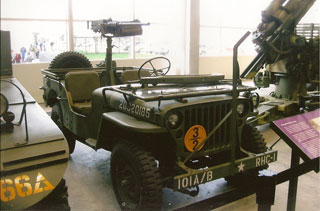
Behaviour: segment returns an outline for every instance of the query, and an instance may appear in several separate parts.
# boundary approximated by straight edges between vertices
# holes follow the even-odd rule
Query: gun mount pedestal
[[[105,61],[106,67],[106,71],[102,80],[103,80],[103,84],[106,84],[108,86],[115,84],[114,81],[114,74],[112,72],[112,38],[111,36],[107,36],[107,41],[106,39],[107,44],[106,55]]]
[[[296,77],[292,77],[285,75],[279,75],[281,74],[277,75],[279,79],[278,78],[279,81],[276,87],[275,88],[275,97],[278,98],[282,98],[292,100],[296,100],[298,99],[298,95],[306,96],[307,95],[305,79]]]

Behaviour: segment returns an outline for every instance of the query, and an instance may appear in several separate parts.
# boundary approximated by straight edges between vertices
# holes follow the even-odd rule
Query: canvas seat
[[[128,70],[124,71],[121,75],[121,79],[122,83],[127,83],[128,81],[132,81],[139,80],[138,71],[139,70]],[[151,76],[149,71],[147,70],[141,70],[140,74],[142,78],[143,77],[147,77]]]
[[[92,92],[96,89],[100,87],[100,81],[99,76],[96,72],[92,71],[80,71],[78,72],[70,72],[66,74],[65,79],[65,84],[67,91],[67,96],[70,104],[74,111],[84,115],[88,115],[90,113],[91,109],[91,98]]]

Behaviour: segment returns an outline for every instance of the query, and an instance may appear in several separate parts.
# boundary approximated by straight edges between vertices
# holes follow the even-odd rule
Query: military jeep
[[[140,68],[129,70],[134,72],[125,83],[111,86],[105,86],[101,85],[104,69],[91,67],[83,68],[63,68],[42,70],[44,77],[44,98],[47,104],[52,107],[52,118],[64,133],[68,141],[71,154],[77,140],[96,150],[101,149],[112,151],[111,160],[111,174],[115,195],[122,209],[145,210],[156,210],[161,208],[162,194],[162,188],[166,187],[195,196],[199,189],[198,185],[220,178],[225,178],[229,181],[247,173],[255,173],[277,159],[277,152],[273,150],[268,150],[262,136],[257,129],[246,123],[247,118],[255,115],[253,103],[250,94],[255,88],[242,85],[239,77],[239,68],[235,58],[233,80],[226,80],[222,74],[202,75],[165,75],[162,68],[158,69],[145,69],[143,64]],[[122,74],[127,71],[123,69]]]

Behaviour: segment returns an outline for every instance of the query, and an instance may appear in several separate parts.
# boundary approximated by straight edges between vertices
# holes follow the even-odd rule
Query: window
[[[11,31],[11,39],[12,55],[14,59],[16,54],[23,54],[23,58],[21,62],[49,62],[58,54],[64,51],[73,50],[83,53],[90,59],[96,59],[101,60],[105,58],[106,46],[106,39],[87,28],[87,20],[98,20],[111,18],[118,21],[127,21],[138,19],[144,23],[151,23],[147,26],[143,26],[143,35],[133,37],[113,38],[113,58],[145,58],[157,56],[168,56],[172,60],[176,60],[174,67],[180,60],[180,64],[184,60],[180,58],[183,54],[185,43],[184,38],[185,34],[185,0],[172,1],[168,0],[92,0],[89,2],[85,0],[57,0],[53,1],[33,0],[24,1],[16,0],[1,0],[1,30]],[[68,11],[73,12],[70,17]],[[73,39],[68,38],[73,34]],[[70,39],[74,42],[69,43]],[[71,33],[68,29],[72,29]]]
[[[135,0],[134,10],[135,18],[139,19],[142,22],[146,23],[150,23],[150,25],[143,28],[143,35],[135,38],[136,42],[135,50],[137,58],[155,56],[155,55],[162,56],[172,56],[177,55],[177,50],[179,51],[181,49],[179,46],[183,40],[181,36],[181,32],[183,32],[184,20],[181,20],[181,17],[185,18],[184,10],[185,6],[185,1],[180,0],[176,1],[168,0]]]
[[[74,50],[84,54],[90,59],[96,59],[101,60],[105,59],[106,47],[106,38],[101,38],[101,34],[95,33],[90,29],[88,29],[87,21],[92,20],[99,20],[112,18],[115,21],[127,21],[132,20],[133,8],[132,10],[133,1],[129,0],[109,0],[105,1],[97,0],[93,0],[89,3],[85,0],[79,0],[73,1],[72,8],[73,14],[74,46]],[[113,59],[128,58],[132,57],[131,53],[131,49],[132,37],[124,37],[122,38],[112,38],[113,50]]]
[[[24,62],[49,62],[57,53],[68,50],[68,38],[67,15],[67,0],[61,0],[52,1],[34,0],[22,1],[16,0],[1,0],[1,30],[10,31],[11,35],[11,45],[13,62],[19,63]],[[17,59],[16,55],[20,55],[21,59]]]
[[[56,0],[52,1],[44,0],[29,0],[25,1],[17,0],[1,0],[1,18],[12,18],[35,19],[53,19],[66,20],[67,16],[67,0]]]
[[[234,44],[248,31],[253,32],[261,21],[261,11],[265,10],[272,0],[244,0],[240,1],[236,0],[215,1],[211,0],[200,0],[200,56],[231,56]],[[320,4],[317,0],[312,7],[302,19],[300,22],[307,23],[312,23],[320,19]],[[247,55],[252,56],[256,55],[251,35],[239,48],[239,55]]]
[[[81,0],[76,2],[78,4],[73,4],[74,34],[75,50],[84,53],[89,59],[105,59],[106,39],[101,37],[101,35],[93,33],[90,29],[87,29],[87,20],[95,20],[111,18],[118,21],[128,21],[137,19],[144,23],[151,23],[147,26],[143,26],[143,33],[141,36],[117,38],[113,38],[113,58],[145,58],[157,56],[166,56],[175,55],[177,50],[177,43],[181,42],[180,31],[182,23],[179,19],[183,10],[184,0],[175,1],[165,0],[122,0],[102,1],[94,0],[88,5],[87,1]]]
[[[217,1],[207,0],[200,0],[200,55],[205,56],[231,56],[233,47],[236,42],[248,31],[253,31],[261,21],[261,11],[265,9],[271,1],[269,0],[244,0],[240,1],[234,0]],[[255,50],[250,38],[248,38],[239,48],[239,55],[255,55]]]

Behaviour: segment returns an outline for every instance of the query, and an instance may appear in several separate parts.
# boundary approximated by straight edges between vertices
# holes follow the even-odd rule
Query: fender
[[[98,140],[97,144],[97,148],[103,147],[104,148],[110,148],[112,140],[116,137],[118,133],[115,130],[123,130],[129,132],[148,134],[148,133],[153,134],[158,133],[168,133],[167,129],[151,123],[140,120],[127,114],[116,111],[110,112],[103,113],[101,120],[97,138]],[[110,128],[110,127],[114,127],[114,130]],[[115,131],[112,133],[107,131]],[[105,129],[108,128],[108,130]]]

